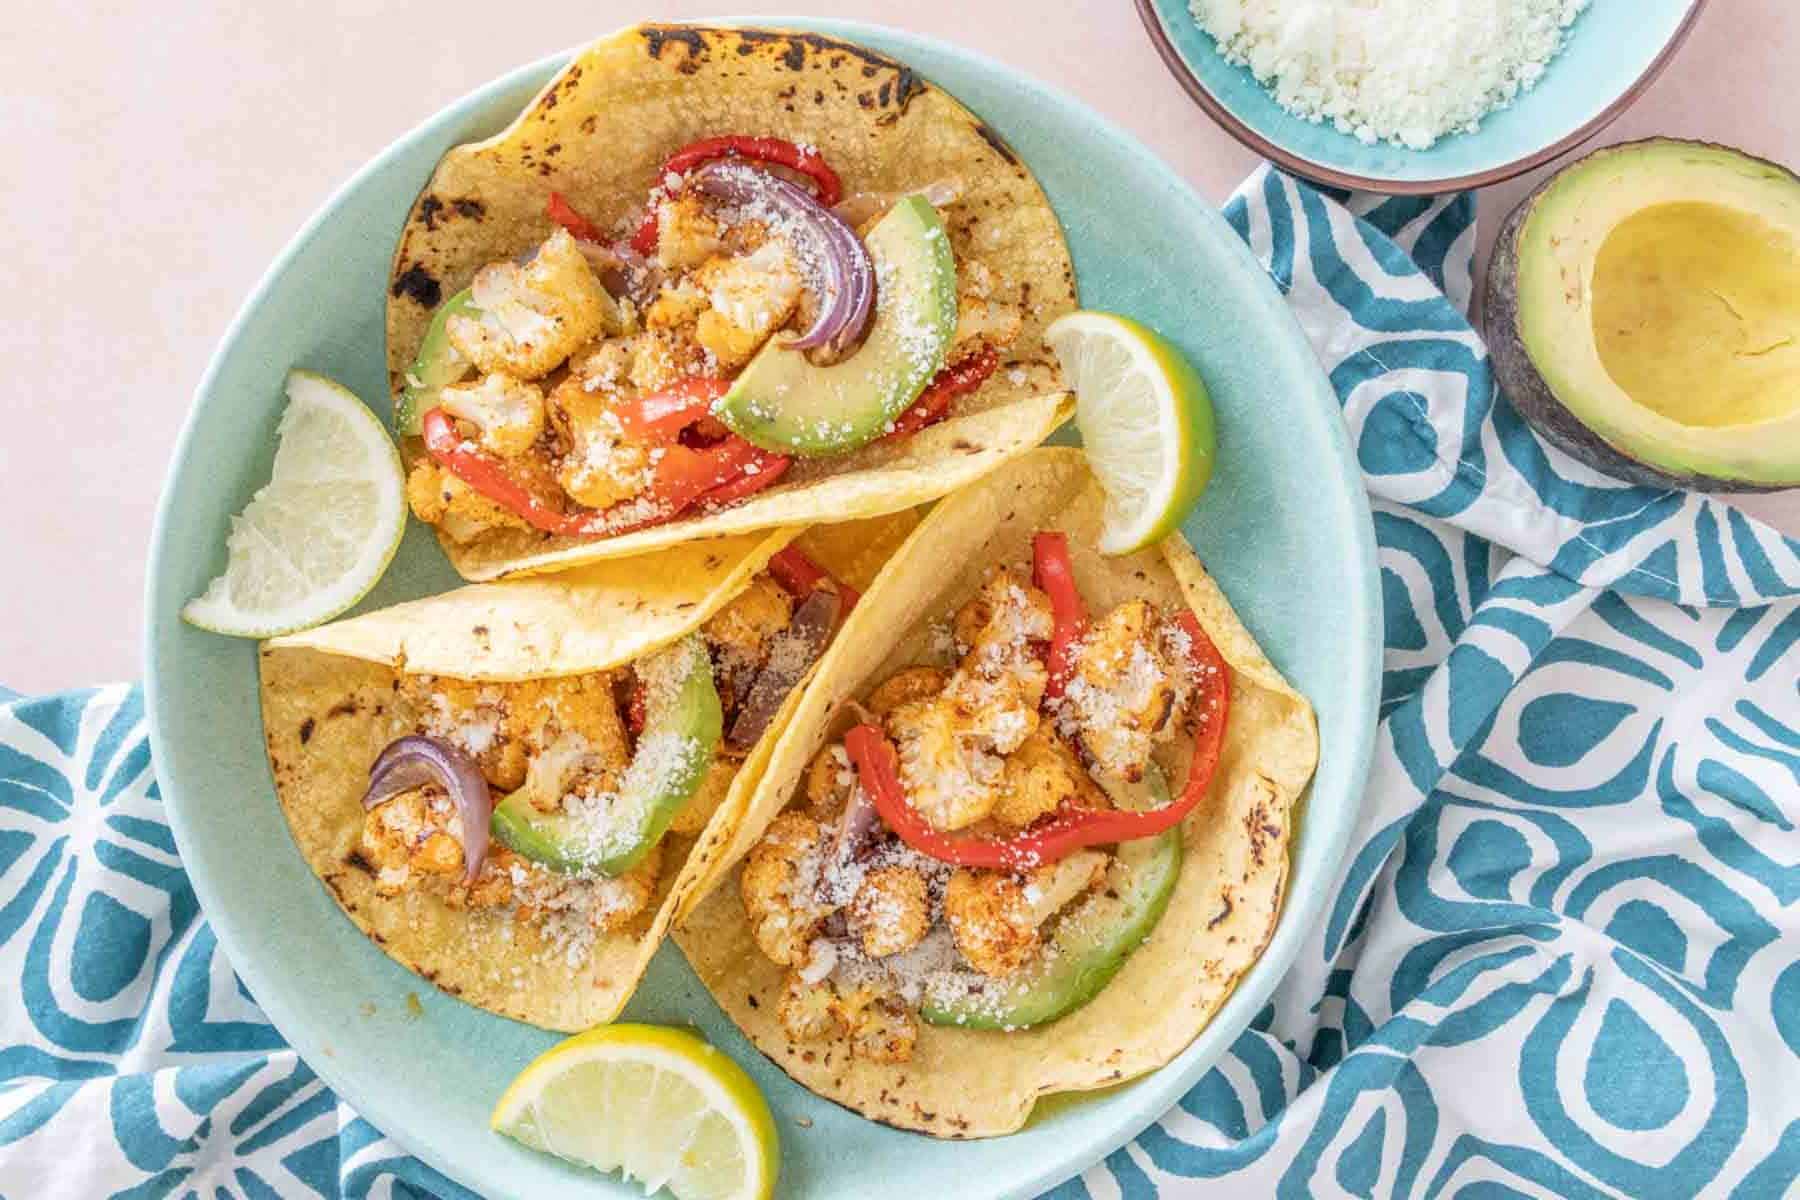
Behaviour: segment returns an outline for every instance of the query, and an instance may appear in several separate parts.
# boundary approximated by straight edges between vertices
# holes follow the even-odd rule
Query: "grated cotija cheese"
[[[1326,122],[1368,144],[1381,140],[1422,150],[1449,133],[1474,131],[1482,117],[1534,85],[1561,46],[1566,29],[1586,7],[1589,0],[1190,0],[1190,8],[1203,29],[1214,37],[1227,61],[1248,67],[1284,109],[1309,120]]]

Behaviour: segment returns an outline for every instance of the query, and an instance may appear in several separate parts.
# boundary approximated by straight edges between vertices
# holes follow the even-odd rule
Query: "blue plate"
[[[1161,56],[1193,99],[1242,144],[1296,174],[1341,187],[1402,194],[1431,194],[1487,185],[1520,174],[1567,152],[1599,132],[1629,106],[1671,59],[1707,0],[1593,0],[1571,28],[1565,45],[1538,83],[1507,108],[1488,115],[1475,132],[1444,137],[1425,152],[1382,144],[1368,145],[1326,123],[1312,123],[1284,111],[1248,69],[1224,62],[1212,37],[1201,30],[1186,0],[1135,0]]]
[[[752,1072],[775,1108],[784,1143],[784,1196],[874,1199],[1029,1196],[1090,1165],[1164,1113],[1218,1058],[1264,1004],[1320,911],[1356,816],[1375,723],[1381,641],[1371,517],[1333,395],[1278,293],[1219,215],[1127,135],[1061,94],[984,58],[923,38],[871,26],[768,17],[754,23],[820,29],[893,53],[961,98],[1006,136],[1038,174],[1067,229],[1085,304],[1138,316],[1171,335],[1200,367],[1217,405],[1221,454],[1213,482],[1185,529],[1271,656],[1318,706],[1324,753],[1296,846],[1286,911],[1271,946],[1197,1042],[1165,1070],[1099,1096],[1053,1103],[1021,1134],[983,1142],[942,1142],[873,1124],[804,1091],[761,1057],[725,1019],[672,945],[664,947],[627,1012],[632,1019],[694,1024]],[[468,96],[394,144],[328,201],[270,269],[229,330],[206,373],[178,445],[153,534],[148,592],[147,687],[154,752],[163,796],[196,891],[225,949],[257,1000],[320,1076],[372,1122],[441,1171],[484,1193],[543,1197],[637,1195],[634,1189],[526,1151],[486,1130],[487,1113],[510,1079],[554,1037],[463,1005],[392,962],[343,918],[295,850],[277,806],[261,743],[255,646],[185,627],[177,611],[221,567],[228,520],[268,473],[286,369],[299,364],[338,377],[386,414],[382,297],[395,238],[408,207],[445,149],[503,128],[564,59],[526,66]],[[432,539],[416,524],[366,609],[442,589],[456,582]]]

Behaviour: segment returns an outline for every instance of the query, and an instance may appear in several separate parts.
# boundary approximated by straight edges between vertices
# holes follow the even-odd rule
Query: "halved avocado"
[[[877,287],[871,324],[864,342],[848,359],[830,366],[815,366],[803,352],[786,349],[782,334],[770,339],[712,408],[716,416],[734,431],[766,450],[812,457],[844,453],[873,441],[911,405],[944,364],[955,329],[957,316],[955,261],[941,217],[922,196],[912,195],[899,200],[864,239],[874,267]]]
[[[1484,326],[1499,381],[1523,416],[1548,440],[1597,469],[1635,483],[1716,491],[1764,491],[1800,485],[1800,178],[1785,168],[1726,147],[1667,138],[1607,147],[1556,174],[1515,209],[1500,231],[1487,276]]]

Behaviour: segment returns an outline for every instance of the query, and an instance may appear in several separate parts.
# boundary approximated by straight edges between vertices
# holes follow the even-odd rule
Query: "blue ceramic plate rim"
[[[202,908],[230,961],[270,1019],[328,1087],[406,1150],[470,1188],[502,1192],[517,1184],[503,1144],[486,1147],[473,1161],[455,1150],[448,1134],[421,1127],[411,1109],[374,1093],[331,1049],[332,1032],[309,1019],[302,1000],[307,989],[275,949],[253,945],[195,847],[182,787],[161,765],[173,762],[164,708],[180,703],[179,651],[167,642],[180,635],[179,599],[162,585],[176,513],[177,487],[208,409],[227,402],[214,394],[219,374],[245,327],[349,196],[387,170],[409,147],[465,120],[492,98],[546,78],[570,56],[567,50],[512,71],[461,97],[395,141],[332,193],[278,256],[228,327],[210,361],[179,435],[153,528],[146,594],[146,704],[153,754],[175,838]],[[1362,783],[1373,749],[1380,676],[1381,621],[1372,519],[1330,384],[1313,365],[1308,396],[1295,397],[1295,417],[1313,424],[1326,441],[1343,511],[1339,517],[1359,570],[1342,587],[1344,697],[1358,697],[1329,769],[1336,794],[1309,797],[1290,880],[1299,875],[1300,854],[1314,865],[1308,878],[1291,884],[1279,926],[1261,957],[1193,1045],[1165,1068],[1106,1094],[1111,1121],[1104,1133],[1010,1166],[1006,1180],[981,1180],[983,1197],[1028,1197],[1083,1170],[1128,1141],[1166,1112],[1214,1063],[1267,1000],[1321,915],[1331,881],[1362,807]],[[709,24],[809,29],[875,45],[906,59],[909,52],[941,55],[967,70],[1027,91],[1062,120],[1087,124],[1139,160],[1188,222],[1197,223],[1239,260],[1257,309],[1251,315],[1311,364],[1310,347],[1277,291],[1219,214],[1129,134],[1072,99],[983,55],[891,27],[794,17],[720,17]],[[636,1195],[635,1190],[602,1177],[576,1173],[567,1176],[582,1194]],[[959,1144],[919,1139],[922,1153]],[[345,936],[362,939],[346,922]]]
[[[1622,114],[1651,85],[1680,49],[1709,0],[1690,0],[1686,13],[1645,67],[1614,98],[1571,129],[1527,153],[1490,161],[1480,169],[1449,175],[1431,175],[1423,165],[1428,159],[1409,151],[1403,156],[1415,166],[1400,172],[1354,171],[1313,158],[1277,141],[1269,131],[1239,113],[1207,83],[1198,55],[1219,62],[1216,48],[1189,11],[1188,0],[1134,0],[1155,49],[1184,91],[1217,123],[1245,147],[1298,175],[1337,187],[1403,195],[1427,195],[1483,187],[1515,177],[1555,159],[1589,141]],[[1171,23],[1182,22],[1179,31]]]

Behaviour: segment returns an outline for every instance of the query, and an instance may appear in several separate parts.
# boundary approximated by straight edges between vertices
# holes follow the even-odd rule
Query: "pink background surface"
[[[161,6],[30,5],[0,21],[0,128],[7,135],[0,201],[12,228],[0,297],[0,473],[8,502],[0,526],[0,683],[27,692],[138,675],[144,562],[154,506],[176,433],[213,345],[271,258],[336,185],[391,140],[464,92],[512,67],[643,17],[743,13],[744,4],[686,5],[659,11],[611,0],[539,0],[522,8],[463,0],[377,9],[356,0],[279,5],[190,0],[174,13]],[[1223,199],[1255,162],[1196,109],[1159,62],[1128,0],[1068,6],[1007,0],[793,1],[782,10],[883,21],[958,42],[1062,87],[1133,132],[1210,199]],[[1800,7],[1791,0],[1713,0],[1686,49],[1642,100],[1594,144],[1664,133],[1726,142],[1790,164],[1800,163]],[[1800,535],[1800,492],[1743,501],[1744,507]],[[1485,233],[1531,184],[1530,178],[1491,189],[1482,198]]]

